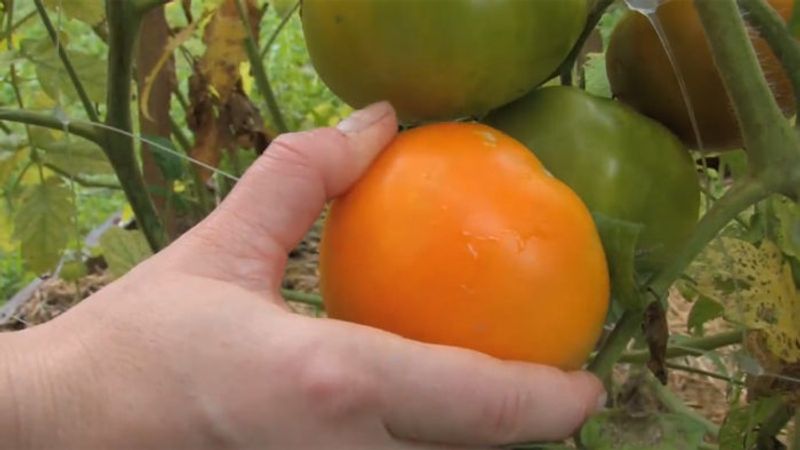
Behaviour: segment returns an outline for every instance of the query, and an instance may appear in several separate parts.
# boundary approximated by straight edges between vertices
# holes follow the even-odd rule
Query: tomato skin
[[[568,187],[545,172],[534,156],[520,143],[491,128],[478,124],[451,123],[424,126],[400,134],[347,194],[333,202],[323,233],[320,261],[321,289],[329,316],[368,325],[421,341],[470,348],[501,358],[548,364],[574,370],[583,364],[600,335],[608,307],[609,279],[602,246],[590,215],[583,203]]]
[[[651,271],[661,267],[667,258],[685,242],[699,216],[699,184],[694,163],[678,139],[661,125],[637,113],[619,102],[592,96],[577,88],[556,86],[541,89],[487,116],[486,122],[524,143],[554,175],[572,188],[591,210],[614,218],[644,224],[638,247],[640,268]]]
[[[629,13],[618,25],[612,34],[606,57],[607,74],[615,97],[629,104],[642,113],[661,122],[676,133],[687,146],[698,149],[697,140],[679,86],[666,52],[648,20],[641,14]],[[670,0],[660,5],[657,14],[667,36],[678,66],[682,72],[697,120],[705,151],[721,151],[741,148],[743,143],[731,101],[715,64],[698,14],[692,0]],[[751,30],[752,40],[764,73],[781,108],[788,117],[795,111],[793,88],[780,63],[769,48],[768,44]],[[768,0],[786,20],[790,16],[793,0]]]
[[[551,75],[568,54],[583,28],[588,14],[588,0],[392,0],[370,1],[338,0],[304,0],[302,7],[303,28],[312,62],[324,82],[344,101],[357,108],[382,100],[390,101],[404,122],[432,121],[479,115],[522,96]]]

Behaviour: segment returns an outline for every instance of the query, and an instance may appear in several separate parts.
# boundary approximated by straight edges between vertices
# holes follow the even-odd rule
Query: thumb
[[[275,139],[244,175],[229,195],[212,214],[182,237],[168,252],[182,262],[183,271],[236,283],[247,289],[274,292],[279,287],[288,253],[302,238],[319,215],[328,199],[341,195],[363,174],[380,151],[387,146],[397,132],[396,114],[388,103],[381,102],[354,113],[335,128],[325,128],[304,132],[284,134]]]

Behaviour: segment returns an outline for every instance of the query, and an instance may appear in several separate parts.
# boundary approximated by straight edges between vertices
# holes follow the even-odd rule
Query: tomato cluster
[[[619,101],[594,97],[574,87],[538,87],[559,69],[587,21],[588,0],[496,0],[489,2],[457,0],[386,0],[379,2],[336,0],[304,0],[302,14],[308,48],[318,73],[334,92],[355,108],[386,98],[411,128],[399,134],[352,190],[333,202],[323,235],[320,266],[322,293],[330,316],[374,326],[422,341],[473,348],[501,358],[527,360],[567,368],[580,368],[598,339],[609,307],[609,271],[592,212],[641,226],[637,247],[636,270],[655,272],[685,243],[699,215],[699,186],[694,162],[681,140],[671,130]],[[483,125],[468,120],[484,116]]]

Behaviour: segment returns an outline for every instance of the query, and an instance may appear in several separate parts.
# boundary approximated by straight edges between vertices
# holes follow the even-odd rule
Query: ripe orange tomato
[[[677,79],[666,52],[653,27],[641,13],[629,12],[613,31],[606,56],[608,77],[615,96],[644,114],[662,123],[678,135],[686,145],[696,149],[698,141],[690,121]],[[742,148],[742,138],[732,105],[712,56],[699,16],[692,0],[669,0],[658,6],[657,15],[667,37],[674,56],[683,76],[706,151]],[[788,117],[795,112],[794,96],[790,81],[778,60],[767,44],[755,31],[751,31],[752,41],[760,63],[779,105]],[[788,19],[792,10],[793,0],[769,0],[770,5],[774,7],[784,19]]]
[[[415,340],[474,349],[500,358],[536,362],[567,369],[578,369],[585,361],[601,332],[609,302],[609,280],[604,252],[590,213],[574,192],[550,175],[523,144],[486,125],[444,122],[402,132],[377,159],[367,173],[346,194],[333,202],[323,233],[320,267],[322,292],[329,316],[387,330]]]

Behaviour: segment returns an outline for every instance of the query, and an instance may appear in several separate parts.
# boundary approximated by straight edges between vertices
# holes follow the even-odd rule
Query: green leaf
[[[154,160],[164,176],[168,180],[176,180],[181,179],[184,173],[184,167],[182,159],[175,153],[179,153],[171,140],[161,136],[149,135],[141,136],[148,141],[152,142],[157,145],[147,145],[152,153]],[[158,147],[165,147],[168,151]]]
[[[644,307],[643,301],[638,291],[635,275],[635,261],[636,247],[639,236],[643,228],[641,224],[611,218],[600,213],[593,213],[593,217],[601,238],[606,255],[611,278],[612,292],[615,301],[627,309]]]
[[[796,258],[800,258],[800,206],[796,203],[785,197],[772,197],[770,201],[771,210],[777,223],[772,228],[776,242],[783,253],[792,256]]]
[[[60,133],[54,133],[46,130],[38,129],[31,132],[33,145],[44,151],[44,162],[50,163],[74,175],[86,174],[91,175],[109,175],[114,174],[113,169],[102,150],[97,144],[81,138]]]
[[[20,163],[28,158],[29,154],[29,149],[25,148],[26,149],[14,150],[4,150],[0,149],[0,187],[5,186],[10,180]]]
[[[585,89],[588,93],[605,98],[611,98],[612,94],[609,81],[607,77],[606,68],[605,55],[601,53],[591,53],[587,55],[587,60],[583,67],[585,80]]]
[[[736,151],[724,152],[719,157],[722,166],[726,167],[730,174],[734,179],[738,179],[747,174],[748,168],[748,162],[746,153],[742,150],[734,150]]]
[[[49,8],[55,10],[63,7],[63,13],[68,17],[77,19],[91,25],[95,25],[101,22],[105,16],[105,9],[104,2],[97,0],[44,0],[44,4]]]
[[[709,321],[717,318],[722,317],[724,311],[721,304],[707,297],[700,295],[694,304],[690,312],[687,325],[690,331],[696,334],[702,334],[704,324]]]
[[[59,276],[62,280],[69,282],[74,282],[81,278],[87,274],[87,270],[86,266],[82,261],[76,260],[70,260],[72,261],[65,262],[62,266]]]
[[[269,0],[270,4],[275,11],[278,16],[282,18],[286,16],[290,12],[291,12],[298,0]]]
[[[755,450],[757,445],[757,432],[760,425],[768,418],[776,403],[781,401],[779,397],[761,399],[748,405],[731,409],[728,414],[720,429],[719,440],[720,449],[733,450]]]
[[[74,218],[77,213],[73,200],[71,190],[57,178],[49,178],[43,183],[30,187],[19,204],[15,219],[15,238],[21,242],[21,248],[23,259],[32,271],[40,273],[48,272],[54,268],[65,248],[74,225]]]
[[[100,240],[100,245],[102,249],[104,258],[108,264],[108,272],[116,278],[120,277],[129,271],[138,264],[153,254],[142,232],[138,230],[127,231],[121,228],[112,228],[103,235]]]
[[[609,411],[594,415],[583,427],[580,432],[581,441],[584,447],[594,450],[673,450],[677,449],[686,450],[698,449],[706,432],[704,426],[692,418],[681,414],[664,413],[633,417],[621,411]]]
[[[74,86],[66,71],[55,47],[47,38],[40,40],[25,40],[21,45],[26,56],[34,63],[37,77],[44,92],[51,98],[57,101],[60,93],[73,100],[77,100],[78,96]],[[97,103],[105,102],[106,88],[107,66],[96,55],[74,50],[67,50],[68,56],[90,100]]]

